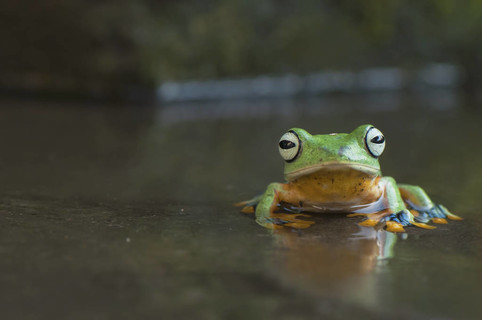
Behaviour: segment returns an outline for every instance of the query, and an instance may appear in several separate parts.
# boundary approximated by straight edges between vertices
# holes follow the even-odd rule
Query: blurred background
[[[94,1],[62,0],[36,1],[5,1],[0,6],[0,35],[2,42],[0,53],[0,89],[3,94],[25,94],[127,99],[147,99],[161,85],[167,81],[205,80],[256,77],[260,75],[281,76],[292,74],[303,76],[322,71],[356,71],[376,67],[395,67],[410,75],[436,62],[456,67],[461,76],[456,85],[468,93],[474,94],[481,85],[482,63],[482,45],[479,38],[482,31],[482,3],[476,0],[425,0],[421,1],[377,0],[359,2],[322,0],[287,1],[261,0],[156,1],[146,0]]]
[[[297,0],[157,0],[36,0],[2,0],[0,8],[0,314],[7,319],[481,319],[482,273],[482,149],[479,144],[482,138],[482,1],[476,0]],[[363,123],[371,123],[384,133],[388,145],[380,159],[382,173],[404,183],[419,185],[434,199],[465,219],[428,230],[410,227],[403,236],[357,225],[362,220],[338,215],[313,217],[315,226],[302,231],[269,232],[255,223],[253,216],[242,214],[232,204],[262,193],[270,182],[283,182],[283,162],[278,153],[278,138],[290,128],[299,126],[311,133],[350,132]]]

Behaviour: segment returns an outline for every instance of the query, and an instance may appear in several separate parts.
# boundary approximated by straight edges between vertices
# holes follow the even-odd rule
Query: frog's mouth
[[[351,170],[362,172],[371,175],[375,176],[380,175],[380,169],[371,165],[355,163],[347,162],[325,162],[306,167],[286,173],[286,178],[289,180],[293,180],[303,176],[311,174],[315,172],[326,170],[331,172],[336,171],[353,171]]]

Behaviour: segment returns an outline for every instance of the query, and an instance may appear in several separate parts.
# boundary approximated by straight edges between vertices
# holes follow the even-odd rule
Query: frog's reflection
[[[376,276],[383,268],[387,259],[393,256],[393,247],[397,238],[396,234],[368,227],[359,226],[344,219],[328,219],[330,223],[318,223],[313,227],[302,232],[284,229],[273,231],[273,235],[276,239],[279,276],[286,282],[314,291],[325,296],[340,297],[366,304],[376,303],[377,298],[376,289]]]

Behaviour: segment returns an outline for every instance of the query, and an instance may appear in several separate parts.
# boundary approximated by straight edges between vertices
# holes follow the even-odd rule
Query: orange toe
[[[447,217],[448,219],[458,221],[463,220],[463,218],[453,214],[447,214]]]
[[[448,223],[446,219],[442,218],[433,218],[432,221],[433,223],[440,224],[446,224]]]
[[[411,224],[413,224],[415,226],[426,229],[437,229],[435,228],[437,227],[433,226],[423,223],[415,222],[411,222]]]
[[[377,225],[378,221],[379,220],[371,219],[367,219],[359,223],[359,225],[369,227],[373,227]]]
[[[242,214],[243,213],[250,214],[255,212],[254,207],[250,206],[248,206],[241,209]]]
[[[393,221],[387,221],[386,224],[386,230],[390,232],[394,232],[396,233],[401,232],[405,232],[405,230],[401,224],[397,222]]]

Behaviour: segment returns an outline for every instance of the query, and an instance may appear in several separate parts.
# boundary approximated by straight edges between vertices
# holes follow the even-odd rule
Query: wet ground
[[[103,319],[107,318],[182,319],[361,319],[480,319],[482,315],[482,159],[482,108],[448,93],[435,93],[418,99],[388,95],[294,101],[261,101],[181,105],[160,107],[112,106],[55,102],[0,101],[0,302],[2,319]],[[435,230],[409,228],[405,237],[358,226],[359,219],[333,215],[315,217],[316,225],[303,231],[286,230],[273,233],[258,226],[252,216],[242,214],[231,204],[262,192],[269,182],[282,180],[283,162],[277,152],[277,140],[290,127],[302,127],[313,133],[346,132],[363,123],[372,123],[382,130],[387,139],[387,149],[380,159],[383,172],[399,181],[423,186],[436,202],[442,203],[466,220],[438,226]]]

